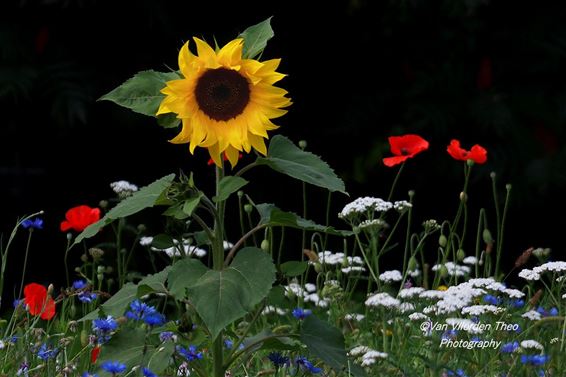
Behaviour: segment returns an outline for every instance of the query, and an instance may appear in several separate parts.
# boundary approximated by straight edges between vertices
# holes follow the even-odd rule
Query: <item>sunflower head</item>
[[[197,54],[190,53],[188,41],[181,49],[179,55],[179,68],[183,78],[166,82],[166,87],[161,90],[165,96],[156,114],[173,113],[182,121],[182,131],[170,142],[175,143],[188,143],[192,154],[197,146],[208,149],[210,156],[216,165],[222,166],[222,153],[235,167],[240,151],[250,152],[252,148],[266,156],[266,149],[264,138],[268,138],[267,131],[279,128],[270,120],[286,114],[285,108],[291,104],[291,100],[285,97],[287,91],[272,85],[286,76],[276,71],[281,59],[275,59],[261,62],[257,60],[242,58],[244,39],[235,39],[217,51],[200,39],[194,38]]]

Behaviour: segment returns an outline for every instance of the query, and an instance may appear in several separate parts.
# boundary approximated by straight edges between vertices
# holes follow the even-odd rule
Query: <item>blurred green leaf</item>
[[[293,277],[302,275],[307,269],[308,265],[309,264],[305,261],[301,262],[302,261],[287,261],[289,262],[282,263],[280,267],[281,272],[287,276],[288,277]]]
[[[151,70],[139,72],[134,76],[110,92],[99,98],[99,100],[107,100],[141,114],[155,117],[160,104],[165,96],[160,91],[166,86],[166,82],[173,80],[180,79],[180,76],[175,72],[159,72]],[[162,118],[161,125],[166,124],[166,128],[171,126],[171,119]]]
[[[249,27],[238,36],[244,39],[243,58],[248,59],[252,59],[258,56],[265,48],[268,42],[274,35],[270,22],[272,17],[269,18],[255,25]]]
[[[219,189],[218,195],[212,198],[214,202],[219,202],[227,200],[229,196],[233,193],[237,191],[248,183],[248,181],[240,177],[234,176],[225,176],[220,180],[218,189]]]
[[[338,191],[348,195],[345,189],[344,183],[334,172],[325,161],[310,152],[304,151],[291,142],[288,138],[280,135],[276,135],[271,140],[269,145],[267,157],[259,157],[256,162],[260,165],[266,165],[274,170],[310,184],[324,188],[332,192]]]

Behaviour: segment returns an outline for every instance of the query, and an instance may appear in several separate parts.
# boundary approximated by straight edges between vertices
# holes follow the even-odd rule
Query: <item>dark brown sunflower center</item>
[[[208,69],[198,80],[195,91],[195,98],[201,110],[212,119],[218,121],[227,121],[241,114],[249,102],[250,98],[250,90],[248,80],[236,71],[224,68]]]

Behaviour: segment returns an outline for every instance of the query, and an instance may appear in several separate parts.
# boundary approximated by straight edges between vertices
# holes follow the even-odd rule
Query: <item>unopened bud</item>
[[[307,147],[307,141],[305,140],[300,140],[298,144],[299,144],[299,147],[303,150],[305,150]]]
[[[260,247],[262,250],[266,252],[269,251],[270,247],[270,244],[268,240],[267,239],[263,239],[265,240],[262,240]]]
[[[89,254],[90,254],[92,258],[96,260],[101,258],[104,254],[104,252],[102,249],[98,248],[90,248],[89,250]]]
[[[315,263],[314,265],[314,269],[317,273],[321,273],[323,271],[323,267],[322,264],[318,263]]]
[[[80,260],[84,263],[86,263],[88,260],[88,256],[86,254],[82,254],[80,258]]]
[[[250,204],[245,204],[244,207],[244,211],[249,214],[252,212],[253,208],[254,207]]]
[[[104,275],[102,274],[97,274],[97,279],[100,281],[104,279]]]
[[[47,291],[47,294],[51,296],[53,294],[54,288],[53,284],[49,284]]]
[[[99,265],[98,267],[97,265],[97,272],[98,274],[102,274],[106,272],[106,267],[104,266]]]
[[[466,161],[468,166],[471,167],[475,164],[474,160],[470,159],[469,159]]]
[[[510,191],[512,187],[512,185],[510,184],[506,184],[506,186],[505,186],[507,191]]]
[[[493,243],[493,239],[490,230],[486,228],[484,228],[482,235],[482,236],[484,243],[488,244]]]
[[[456,254],[458,262],[459,261],[463,261],[464,257],[465,259],[465,254],[464,250],[460,248],[461,249],[458,249]]]
[[[99,203],[99,207],[103,209],[106,209],[107,208],[109,203],[105,200],[101,200]]]
[[[71,234],[70,232],[66,234],[66,237],[68,241],[72,240],[73,234],[72,236],[72,232]]]
[[[418,265],[418,264],[417,260],[415,256],[411,256],[411,257],[408,262],[408,270],[410,271],[414,271],[417,269]]]
[[[244,192],[242,190],[238,190],[237,193],[238,198],[242,198],[244,196]]]
[[[80,334],[81,345],[84,347],[88,345],[89,343],[89,336],[87,331],[86,330],[82,330]]]
[[[441,247],[446,247],[448,241],[446,236],[442,234],[439,237],[438,242]]]
[[[114,273],[113,272],[113,267],[111,266],[107,266],[105,269],[105,273],[108,274]]]
[[[80,273],[81,272],[81,268],[79,267],[75,267],[74,270],[75,272]]]
[[[137,226],[137,230],[141,233],[145,232],[147,229],[146,225],[144,224],[140,224]]]
[[[448,275],[448,268],[444,265],[443,264],[439,270],[440,275],[442,278],[446,278]]]
[[[467,202],[468,196],[465,192],[461,192],[459,195],[460,202],[461,201],[465,203]]]
[[[497,178],[496,177],[496,173],[495,172],[491,172],[490,174],[490,178],[493,179]]]
[[[414,197],[415,193],[415,191],[413,190],[409,190],[408,193],[409,198],[410,198]]]

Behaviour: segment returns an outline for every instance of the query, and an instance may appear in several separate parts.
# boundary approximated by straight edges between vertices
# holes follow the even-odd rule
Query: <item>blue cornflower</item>
[[[57,349],[53,349],[47,346],[47,344],[43,343],[37,352],[37,355],[41,360],[46,361],[56,356],[58,351]]]
[[[95,319],[92,324],[92,328],[98,337],[98,342],[102,344],[108,342],[111,337],[111,333],[118,328],[118,324],[116,320],[111,316],[107,316],[107,318],[103,318]]]
[[[549,316],[558,316],[559,312],[557,308],[556,307],[552,307],[549,312]]]
[[[521,299],[516,299],[512,301],[512,304],[514,308],[521,308],[525,305],[525,301]]]
[[[159,326],[163,325],[166,321],[165,317],[163,314],[159,313],[155,313],[147,314],[143,316],[143,320],[147,325],[152,326]]]
[[[516,340],[515,342],[510,342],[502,345],[500,350],[504,353],[511,353],[518,349],[519,348],[519,344]]]
[[[298,366],[303,372],[308,372],[313,374],[317,374],[321,372],[323,370],[320,368],[316,367],[309,361],[304,357],[296,357],[295,362]]]
[[[452,339],[456,338],[457,334],[457,330],[451,329],[449,330],[447,330],[442,334],[441,339]]]
[[[546,310],[541,306],[539,306],[536,311],[542,315],[542,316],[546,316],[547,314]]]
[[[87,371],[83,372],[83,373],[81,377],[98,377],[98,375],[96,374],[92,374]]]
[[[130,311],[126,312],[126,317],[135,320],[142,320],[145,315],[149,315],[153,314],[157,312],[155,308],[144,303],[139,300],[135,300],[130,303]]]
[[[501,301],[498,297],[491,295],[488,294],[483,296],[483,301],[489,304],[494,305],[499,305]]]
[[[308,309],[296,308],[294,310],[293,308],[292,315],[297,319],[302,320],[311,315],[312,313],[312,311]]]
[[[27,219],[22,222],[21,225],[23,228],[32,230],[35,229],[43,229],[43,220],[39,218],[34,218],[36,219]]]
[[[530,365],[535,366],[540,366],[546,363],[550,358],[550,356],[546,355],[521,355],[521,363]]]
[[[174,341],[176,337],[174,333],[170,331],[164,331],[159,334],[159,338],[161,342],[172,341]]]
[[[229,339],[225,339],[224,341],[224,345],[226,349],[232,349],[233,347],[234,342],[233,341]],[[240,343],[238,347],[239,351],[240,350],[244,349],[244,344],[242,343]]]
[[[85,292],[80,292],[77,297],[78,297],[79,301],[83,303],[89,303],[93,301],[97,298],[97,294],[92,292],[84,291]]]
[[[454,372],[452,371],[448,371],[447,374],[449,376],[466,377],[468,377],[462,369],[458,369]]]
[[[192,361],[203,358],[202,352],[197,352],[197,350],[196,346],[192,345],[190,345],[188,349],[183,348],[185,347],[178,346],[177,348],[177,352],[184,356],[188,361]]]
[[[102,363],[100,366],[103,370],[109,373],[116,374],[123,373],[126,369],[126,365],[117,361],[110,361],[110,360]]]
[[[268,358],[273,364],[275,368],[280,368],[284,366],[288,366],[290,365],[290,361],[289,357],[285,356],[278,352],[273,352],[269,353]]]
[[[23,308],[24,302],[22,299],[15,299],[13,302],[13,306],[15,309],[19,307],[20,306],[22,306]]]
[[[73,282],[72,287],[76,290],[78,290],[86,288],[88,285],[86,281],[84,280],[77,280]]]
[[[144,367],[143,369],[142,367],[142,372],[144,376],[145,377],[159,377],[149,369]]]

